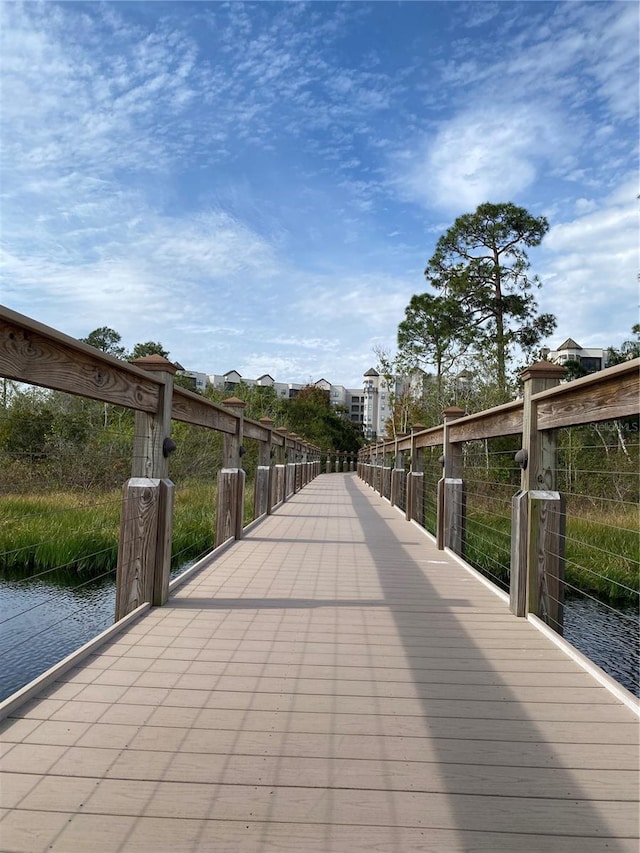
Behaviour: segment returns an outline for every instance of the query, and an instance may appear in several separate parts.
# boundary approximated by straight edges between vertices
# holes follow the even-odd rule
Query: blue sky
[[[410,295],[425,291],[423,271],[438,238],[461,215],[485,201],[511,201],[549,219],[550,233],[530,257],[543,282],[538,305],[559,318],[551,346],[570,336],[586,347],[621,343],[638,317],[638,5],[633,2],[188,3],[4,3],[1,7],[1,125],[2,303],[78,338],[104,324],[117,330],[129,348],[137,341],[158,340],[186,367],[214,374],[236,369],[247,378],[268,372],[279,381],[328,380],[358,388],[365,370],[376,363],[373,346],[392,349]]]

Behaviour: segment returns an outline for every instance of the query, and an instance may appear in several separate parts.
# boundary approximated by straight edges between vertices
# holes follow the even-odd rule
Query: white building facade
[[[542,349],[541,354],[549,360],[563,367],[572,361],[578,362],[583,369],[589,373],[598,371],[604,369],[607,365],[607,350],[598,348],[583,348],[574,340],[570,338],[565,341],[555,350]]]
[[[313,383],[306,384],[278,382],[269,374],[264,374],[256,379],[243,377],[237,370],[231,370],[223,374],[206,374],[189,370],[179,370],[180,374],[193,379],[197,390],[204,391],[206,387],[211,386],[232,396],[239,383],[251,387],[271,387],[281,399],[292,399],[305,387],[310,384],[326,392],[332,407],[343,409],[347,418],[352,422],[359,425],[363,424],[364,406],[364,390],[348,388],[342,385],[336,385],[323,378]]]

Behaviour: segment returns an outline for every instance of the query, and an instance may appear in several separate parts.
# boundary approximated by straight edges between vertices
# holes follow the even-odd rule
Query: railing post
[[[158,410],[152,414],[136,411],[132,467],[132,478],[123,486],[123,493],[116,577],[116,621],[146,601],[158,607],[167,601],[171,558],[174,494],[175,486],[168,478],[168,456],[175,447],[170,438],[173,380],[177,367],[158,354],[137,359],[133,364],[154,374],[162,381]]]
[[[258,463],[254,488],[254,519],[262,515],[271,513],[271,481],[273,469],[271,465],[272,451],[272,440],[273,420],[267,417],[261,417],[260,422],[267,429],[267,439],[259,443]]]
[[[410,469],[407,491],[407,498],[405,514],[406,520],[414,520],[424,527],[424,449],[416,447],[416,434],[424,430],[424,425],[416,424],[412,426],[411,436]]]
[[[533,364],[520,374],[524,384],[522,448],[516,456],[521,468],[520,490],[512,500],[512,527],[510,581],[510,607],[514,615],[524,617],[528,612],[537,615],[558,632],[562,634],[563,618],[563,589],[566,509],[564,497],[556,491],[557,446],[555,432],[538,430],[535,394],[558,385],[564,374],[563,368],[548,362],[543,361]]]
[[[399,440],[405,436],[402,432],[396,435],[394,442],[394,456],[393,467],[390,475],[391,479],[390,484],[390,501],[392,506],[399,505],[405,481],[404,451],[399,449]]]
[[[298,437],[296,433],[289,433],[288,438],[290,442],[288,453],[288,476],[289,480],[288,495],[291,496],[298,490]]]
[[[223,433],[223,466],[218,475],[218,486],[216,524],[216,545],[220,545],[230,538],[241,539],[243,526],[245,473],[241,466],[243,432],[243,410],[246,404],[234,396],[223,401],[223,405],[236,416],[236,429],[234,433]]]
[[[464,554],[466,498],[462,476],[462,449],[460,444],[450,441],[450,424],[466,414],[463,409],[452,405],[443,412],[444,433],[443,442],[443,476],[438,485],[437,547],[441,550],[447,547],[459,555]]]
[[[282,445],[278,444],[276,448],[276,462],[273,473],[272,506],[275,506],[286,500],[286,468],[287,454],[286,445],[287,427],[278,427],[276,431],[282,439]]]
[[[377,473],[378,479],[377,486],[377,490],[382,498],[384,495],[384,481],[385,477],[384,473],[385,467],[385,461],[384,444],[382,443],[376,446],[377,460]]]
[[[295,440],[295,473],[294,488],[295,492],[300,491],[303,485],[302,478],[302,445],[300,437],[296,435]]]
[[[292,496],[295,491],[295,442],[293,439],[294,433],[289,433],[285,439],[285,455],[286,465],[285,488],[285,500]]]

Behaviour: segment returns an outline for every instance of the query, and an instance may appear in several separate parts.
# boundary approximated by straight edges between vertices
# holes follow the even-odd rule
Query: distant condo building
[[[573,361],[578,362],[585,371],[590,373],[602,370],[607,366],[607,350],[598,348],[583,348],[575,340],[568,338],[555,350],[542,349],[541,354],[547,359],[561,366],[566,367],[569,362]]]
[[[237,370],[231,370],[222,375],[205,373],[189,370],[180,370],[180,374],[192,380],[194,389],[202,392],[209,386],[232,395],[240,383],[250,387],[272,387],[279,398],[292,399],[308,384],[327,392],[332,407],[341,407],[346,410],[351,421],[357,424],[363,424],[364,404],[364,389],[350,389],[340,385],[335,385],[324,379],[304,384],[277,382],[270,374],[265,374],[255,379],[243,377]]]
[[[389,377],[380,375],[373,367],[364,374],[363,388],[355,389],[332,383],[323,378],[307,384],[278,382],[269,374],[265,374],[255,379],[243,377],[237,370],[231,370],[224,374],[206,374],[202,372],[180,369],[179,374],[191,380],[194,390],[203,391],[210,386],[229,395],[233,394],[240,383],[250,387],[271,387],[280,398],[292,399],[305,387],[309,385],[319,388],[327,393],[331,405],[342,409],[353,423],[361,425],[364,437],[369,440],[385,435],[387,423],[393,412],[394,401],[408,390],[417,393],[424,382],[425,374],[420,370],[416,370],[411,377]]]

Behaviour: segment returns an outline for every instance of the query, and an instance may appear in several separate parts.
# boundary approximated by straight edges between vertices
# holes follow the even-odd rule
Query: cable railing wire
[[[116,542],[115,546],[111,546],[80,557],[77,557],[66,563],[51,567],[41,572],[23,577],[12,578],[12,583],[21,583],[28,585],[30,581],[41,578],[53,572],[59,572],[64,569],[70,568],[77,565],[79,559],[84,560],[97,556],[108,553],[113,551],[114,547],[118,547]],[[114,567],[111,571],[116,571]]]
[[[66,587],[57,593],[49,593],[48,597],[37,603],[4,619],[0,619],[0,625],[3,625],[18,617],[31,612],[42,606],[48,605],[60,598],[64,598],[69,593],[74,592],[89,585],[116,573],[116,567],[115,567],[97,576],[92,577],[72,587]]]
[[[45,633],[79,613],[93,606],[92,601],[77,609],[71,612],[67,613],[62,617],[54,622],[47,625],[45,627],[12,645],[2,649],[4,655],[9,652]],[[86,582],[89,583],[111,574],[110,571],[96,578]],[[86,584],[80,585],[85,586]]]

